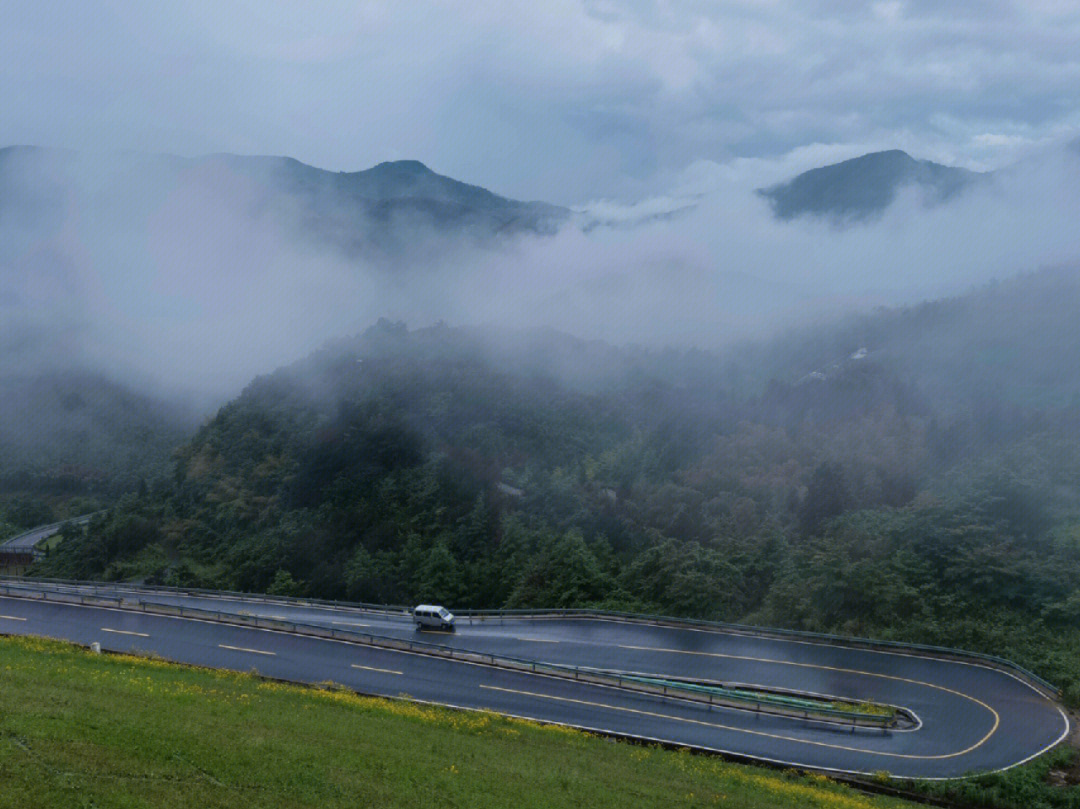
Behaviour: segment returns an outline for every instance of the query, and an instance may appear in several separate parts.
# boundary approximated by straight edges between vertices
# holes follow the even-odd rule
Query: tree
[[[799,523],[802,534],[808,536],[818,533],[826,521],[843,513],[848,503],[848,494],[841,465],[837,463],[822,462],[814,471],[808,484],[806,494],[799,507]]]
[[[429,551],[421,569],[419,587],[415,600],[441,604],[458,602],[464,588],[459,564],[450,551],[445,542],[439,541]]]
[[[283,569],[278,569],[271,583],[268,587],[266,591],[270,595],[293,596],[299,596],[303,594],[304,587],[302,582],[299,582],[294,579],[291,573]]]
[[[681,542],[674,539],[666,539],[642,552],[624,570],[620,578],[621,584],[629,593],[661,610],[681,615],[715,618],[730,618],[729,607],[736,602],[741,583],[740,574],[715,551],[705,549],[696,542]]]
[[[571,530],[539,557],[526,571],[507,601],[506,607],[564,608],[585,606],[603,600],[613,589],[613,582],[602,569],[579,531]]]

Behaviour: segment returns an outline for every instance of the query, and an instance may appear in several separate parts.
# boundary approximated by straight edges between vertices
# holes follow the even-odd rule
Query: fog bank
[[[995,278],[1080,259],[1080,154],[1057,147],[1032,157],[942,206],[926,207],[915,189],[906,189],[880,219],[845,228],[817,219],[778,222],[754,189],[790,176],[791,160],[696,164],[672,181],[669,193],[631,206],[601,201],[578,206],[579,222],[604,222],[592,228],[568,225],[554,235],[480,239],[473,233],[439,233],[405,222],[394,223],[406,237],[400,251],[348,255],[310,223],[311,213],[292,196],[223,160],[184,161],[163,157],[8,151],[0,165],[0,370],[7,374],[66,367],[97,368],[157,391],[194,393],[206,404],[235,394],[251,377],[304,355],[328,339],[361,330],[382,316],[421,326],[436,322],[553,327],[578,336],[649,345],[690,345],[713,348],[840,313],[946,295]]]

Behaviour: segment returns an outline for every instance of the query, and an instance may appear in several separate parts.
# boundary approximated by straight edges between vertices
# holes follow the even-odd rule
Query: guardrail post
[[[731,632],[761,636],[800,637],[812,639],[825,645],[922,651],[943,659],[962,660],[978,660],[989,667],[1016,673],[1050,697],[1060,697],[1061,690],[1037,675],[1009,660],[996,656],[930,645],[838,636],[765,627],[752,627],[735,624],[660,616],[637,615],[632,613],[561,609],[557,610],[528,610],[462,611],[461,616],[468,619],[469,625],[498,619],[499,624],[517,615],[556,618],[579,617],[597,620],[618,619],[650,625],[707,626]],[[131,585],[144,592],[172,592],[184,594],[203,594],[269,603],[324,604],[340,604],[317,599],[271,598],[264,595],[203,590],[198,588],[142,587]],[[39,578],[23,580],[28,584],[52,583],[72,587],[87,588],[99,597],[104,587],[100,582]],[[94,603],[86,593],[66,592],[67,600],[44,591],[34,593],[26,592],[21,597],[53,601],[71,601],[76,596],[82,604]],[[199,617],[206,614],[204,610],[175,607],[182,617]],[[384,605],[355,605],[390,612],[391,608]],[[130,599],[125,608],[150,611],[144,602],[132,608]],[[231,617],[226,622],[244,624],[243,618]]]

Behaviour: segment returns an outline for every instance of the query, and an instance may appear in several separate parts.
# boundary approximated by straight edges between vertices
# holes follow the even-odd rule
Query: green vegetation
[[[870,702],[864,701],[855,703],[843,702],[833,702],[829,705],[837,710],[878,716],[895,717],[897,714],[897,709],[891,706]]]
[[[103,505],[102,499],[80,496],[59,496],[51,498],[26,494],[0,497],[0,541],[39,526],[54,523],[100,510]]]
[[[1004,772],[985,775],[962,781],[940,782],[913,782],[902,785],[907,789],[961,806],[988,807],[995,809],[1077,809],[1080,805],[1080,751],[1070,745],[1062,745],[1027,764]]]
[[[813,695],[797,695],[766,690],[747,688],[726,688],[721,686],[682,682],[668,678],[648,677],[634,677],[633,680],[699,694],[711,694],[719,700],[745,705],[749,702],[781,709],[786,708],[802,713],[835,716],[837,712],[853,715],[854,721],[867,720],[879,728],[882,720],[892,721],[898,718],[899,711],[892,706],[871,702],[848,702],[831,700]]]
[[[879,315],[862,328],[887,350],[826,363],[835,346],[858,347],[856,326],[801,339],[726,364],[710,354],[616,349],[545,332],[521,335],[438,326],[417,331],[386,322],[254,382],[179,450],[174,478],[127,496],[84,534],[65,538],[36,569],[43,576],[119,579],[399,604],[430,600],[472,608],[596,607],[772,625],[959,647],[1008,657],[1064,687],[1066,701],[1080,705],[1080,403],[1069,394],[1076,375],[1047,375],[1034,396],[1023,376],[1069,360],[1056,354],[1006,364],[984,343],[994,361],[960,375],[938,360],[919,361],[910,353],[960,323],[964,341],[1004,321],[1030,338],[1020,314],[1026,304],[1080,304],[1080,285],[1069,294],[1050,276],[1002,291],[994,288],[962,301]],[[1042,312],[1040,324],[1063,336],[1073,325],[1073,310]]]
[[[35,495],[25,492],[17,494],[0,495],[0,543],[29,529],[97,511],[102,508],[102,501],[96,498],[71,494],[54,494],[50,496]],[[81,530],[73,527],[68,527],[39,545],[50,551],[68,537],[81,535]],[[11,564],[7,561],[0,561],[0,575],[24,575],[27,571],[27,566]]]
[[[820,776],[802,777],[679,752],[609,742],[583,733],[499,717],[365,697],[338,690],[315,690],[263,681],[248,675],[197,669],[132,657],[97,656],[67,644],[35,639],[0,639],[0,664],[4,685],[0,696],[0,806],[7,807],[300,807],[537,807],[636,807],[705,806],[852,809],[911,805],[899,801],[862,795]]]
[[[69,372],[14,376],[0,374],[0,498],[26,496],[56,501],[72,497],[113,498],[122,492],[138,490],[141,481],[156,479],[168,473],[172,450],[182,441],[193,420],[182,409],[136,392],[99,374]]]

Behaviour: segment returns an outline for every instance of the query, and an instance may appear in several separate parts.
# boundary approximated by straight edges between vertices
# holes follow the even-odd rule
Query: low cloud
[[[964,4],[904,0],[696,2],[692,0],[554,0],[544,3],[480,0],[465,4],[431,0],[402,3],[337,0],[305,5],[277,0],[169,4],[111,0],[103,5],[63,0],[47,4],[12,4],[0,29],[0,51],[15,69],[0,71],[0,94],[5,103],[0,143],[35,143],[85,149],[136,149],[189,155],[217,151],[287,155],[343,171],[391,159],[416,158],[449,175],[468,179],[511,196],[568,204],[599,196],[628,200],[660,192],[691,161],[779,155],[813,141],[904,149],[920,157],[975,168],[997,168],[1049,138],[1080,127],[1080,13],[1072,3],[1019,0]]]
[[[489,256],[464,275],[475,283],[460,318],[488,317],[515,322],[543,322],[574,333],[620,341],[665,342],[714,347],[845,312],[955,294],[987,281],[1046,266],[1080,262],[1080,232],[1072,225],[1080,211],[1080,199],[1074,191],[1080,178],[1080,158],[1059,146],[1034,155],[942,206],[929,207],[916,188],[903,189],[883,217],[844,229],[829,221],[806,217],[790,222],[777,221],[754,189],[787,177],[806,155],[792,155],[781,161],[746,160],[723,166],[702,162],[681,177],[672,193],[634,205],[595,204],[582,208],[583,215],[622,224],[620,228],[599,228],[587,234],[565,229],[556,239],[519,242],[511,255]]]
[[[668,193],[636,205],[594,204],[579,206],[579,214],[619,222],[587,230],[569,225],[553,236],[522,236],[479,243],[474,238],[437,241],[437,249],[421,249],[432,234],[418,229],[412,239],[419,247],[396,258],[359,259],[303,234],[305,211],[289,196],[268,193],[258,182],[219,163],[180,164],[165,158],[79,156],[4,166],[28,201],[43,194],[37,219],[0,219],[0,336],[5,374],[66,365],[93,366],[162,390],[196,392],[205,404],[234,395],[251,377],[302,356],[329,339],[359,331],[383,316],[420,326],[443,320],[453,325],[550,326],[579,336],[625,343],[719,347],[839,313],[951,294],[986,281],[1045,266],[1080,262],[1079,154],[1058,147],[1034,156],[942,206],[926,207],[915,189],[906,189],[880,219],[845,229],[815,218],[778,222],[753,189],[785,177],[817,154],[813,149],[774,161],[699,162],[675,179]]]

